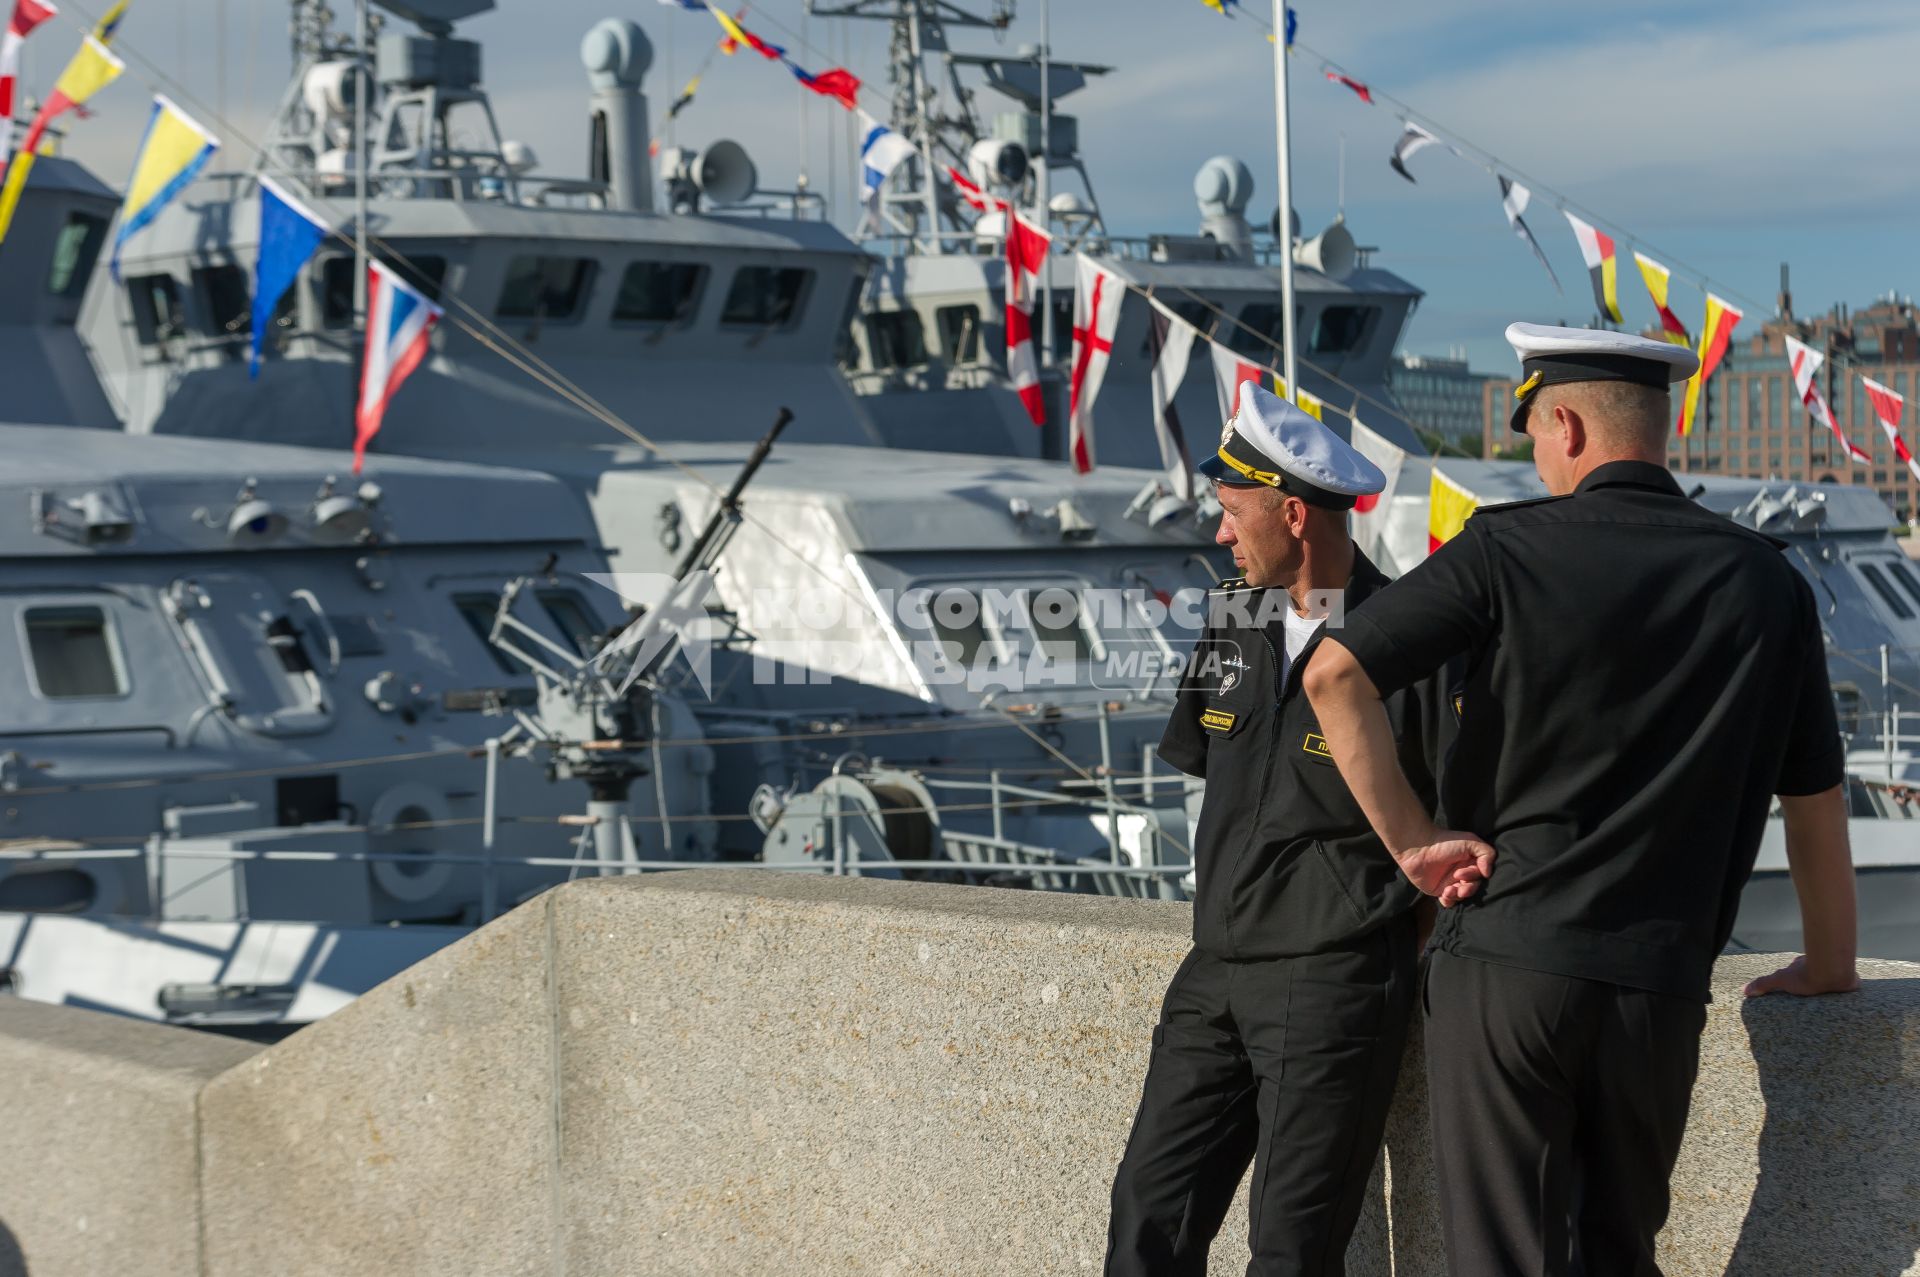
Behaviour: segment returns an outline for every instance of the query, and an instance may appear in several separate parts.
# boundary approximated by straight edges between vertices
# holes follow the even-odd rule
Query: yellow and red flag
[[[1429,549],[1430,554],[1459,533],[1479,505],[1476,497],[1434,468],[1430,484]]]
[[[1690,436],[1696,417],[1701,388],[1725,355],[1733,330],[1744,313],[1716,295],[1708,292],[1699,351],[1700,367],[1687,384],[1677,429],[1680,437]]]
[[[1691,339],[1683,324],[1668,306],[1670,273],[1668,268],[1636,251],[1635,259],[1660,318],[1664,336],[1668,341],[1681,345],[1691,345]]]
[[[16,0],[4,32],[0,32],[0,174],[4,173],[10,152],[18,73],[22,47],[28,35],[38,26],[56,14],[57,10],[52,4],[36,0]]]
[[[1303,389],[1298,394],[1297,399],[1289,396],[1287,382],[1278,372],[1271,374],[1275,393],[1284,400],[1288,400],[1315,419],[1324,421],[1324,402]]]
[[[722,27],[726,34],[719,46],[721,52],[730,56],[743,45],[752,48],[770,60],[780,60],[786,51],[779,46],[768,43],[744,28],[739,21],[747,12],[743,8],[738,16],[730,16],[717,5],[710,5],[709,10]]]
[[[1589,270],[1595,298],[1601,314],[1615,324],[1624,322],[1618,301],[1616,245],[1611,237],[1568,211],[1563,211],[1577,240],[1585,263]]]
[[[0,242],[4,241],[46,129],[54,118],[81,105],[122,73],[125,64],[99,39],[89,34],[61,75],[34,118],[17,154],[7,168],[4,187],[0,187]]]

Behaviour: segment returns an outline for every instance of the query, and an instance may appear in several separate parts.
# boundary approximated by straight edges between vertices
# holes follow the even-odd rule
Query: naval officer
[[[1430,1099],[1445,1244],[1456,1277],[1657,1276],[1653,1242],[1669,1211],[1668,1183],[1686,1121],[1714,959],[1728,940],[1773,797],[1779,795],[1807,954],[1746,992],[1827,993],[1856,989],[1854,887],[1845,823],[1843,757],[1814,595],[1774,542],[1689,501],[1664,465],[1671,384],[1693,375],[1698,360],[1684,348],[1627,334],[1516,324],[1506,330],[1525,371],[1511,420],[1533,439],[1535,465],[1551,497],[1480,508],[1452,540],[1357,611],[1317,652],[1305,684],[1340,769],[1384,842],[1443,902],[1424,990]],[[1467,658],[1460,723],[1442,788],[1442,808],[1465,835],[1434,829],[1422,780],[1402,776],[1385,701],[1457,656]]]
[[[1158,756],[1207,782],[1195,842],[1194,945],[1166,991],[1137,1117],[1113,1186],[1107,1273],[1170,1276],[1205,1273],[1208,1249],[1251,1160],[1251,1273],[1290,1277],[1339,1273],[1384,1126],[1413,1000],[1417,892],[1393,866],[1340,777],[1299,686],[1298,672],[1326,629],[1337,633],[1336,597],[1349,609],[1387,584],[1347,534],[1347,510],[1385,484],[1381,471],[1316,419],[1248,382],[1217,454],[1198,468],[1214,482],[1223,512],[1217,540],[1230,548],[1242,574],[1209,597],[1209,622],[1183,680]],[[1386,703],[1402,766],[1429,800],[1446,699],[1430,679],[1399,692]]]

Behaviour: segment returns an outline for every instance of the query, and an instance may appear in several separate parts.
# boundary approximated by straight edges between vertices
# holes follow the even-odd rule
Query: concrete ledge
[[[206,1273],[213,1277],[366,1273],[423,1277],[550,1272],[555,1121],[547,900],[542,898],[451,946],[213,1082],[203,1097],[203,1153],[207,1220]]]
[[[259,1048],[220,1037],[134,1021],[118,1016],[0,997],[0,1077],[6,1100],[0,1136],[0,1277],[131,1273],[187,1277],[201,1272],[197,1098],[208,1080],[252,1056]]]
[[[571,1275],[646,1272],[1077,1273],[1098,1270],[1104,1255],[1107,1190],[1130,1124],[1159,998],[1187,945],[1188,911],[1152,903],[894,883],[688,874],[603,884],[554,896],[564,1120],[565,1270]]]
[[[1186,906],[879,881],[702,871],[577,883],[549,893],[262,1055],[219,1041],[223,1062],[179,1043],[201,1036],[117,1021],[97,1044],[98,1017],[52,1008],[4,1007],[0,1060],[17,1102],[0,1150],[45,1174],[0,1177],[0,1212],[37,1277],[63,1272],[538,1274],[829,1272],[883,1274],[1082,1273],[1100,1268],[1108,1186],[1132,1118],[1160,996],[1188,943]],[[1920,966],[1868,963],[1868,991],[1846,999],[1741,1001],[1738,986],[1777,958],[1723,958],[1663,1257],[1669,1274],[1897,1274],[1915,1272],[1920,1227]],[[1403,1077],[1373,1200],[1348,1258],[1354,1277],[1443,1274],[1417,1039]],[[116,1245],[139,1244],[140,1263],[117,1263],[124,1250],[68,1250],[78,1204],[117,1224]],[[1236,1273],[1246,1265],[1244,1209],[1229,1219],[1210,1271]],[[98,1144],[73,1140],[61,1123],[84,1096]],[[196,1172],[191,1096],[198,1090],[201,1123]]]

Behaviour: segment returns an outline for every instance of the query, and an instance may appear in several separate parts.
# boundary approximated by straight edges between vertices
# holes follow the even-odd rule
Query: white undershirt
[[[1284,609],[1283,617],[1285,632],[1284,636],[1288,668],[1296,660],[1313,634],[1323,622],[1325,618],[1301,616],[1290,606]]]

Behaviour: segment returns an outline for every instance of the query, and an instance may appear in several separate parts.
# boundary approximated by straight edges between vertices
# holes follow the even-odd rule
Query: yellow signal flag
[[[0,190],[0,243],[4,241],[47,128],[54,118],[83,104],[122,73],[126,65],[99,39],[90,34],[63,72],[37,113],[13,161],[7,166],[4,185]]]

